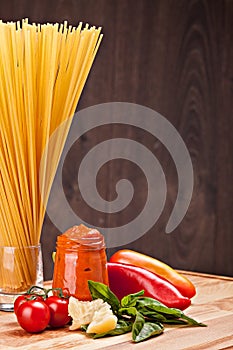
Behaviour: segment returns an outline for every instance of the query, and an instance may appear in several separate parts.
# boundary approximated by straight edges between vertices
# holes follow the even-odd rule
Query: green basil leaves
[[[148,318],[157,321],[170,324],[185,324],[191,326],[205,326],[204,324],[200,323],[193,319],[185,315],[181,310],[174,308],[169,308],[164,305],[156,300],[152,298],[147,297],[143,297],[139,299],[138,300],[136,306],[138,311],[143,315]]]
[[[98,282],[90,281],[89,279],[88,284],[88,286],[93,300],[96,299],[100,298],[101,299],[108,303],[111,307],[113,312],[116,314],[120,307],[120,302],[116,295],[112,292],[111,291],[107,285]]]
[[[109,336],[113,336],[127,333],[132,331],[132,338],[133,342],[141,342],[153,336],[160,335],[164,330],[164,324],[173,324],[193,326],[206,326],[205,324],[197,322],[197,321],[185,315],[181,310],[174,308],[169,308],[155,299],[147,297],[143,297],[145,291],[139,291],[138,293],[130,294],[124,297],[120,301],[116,296],[109,288],[109,287],[101,283],[92,281],[88,281],[89,289],[93,299],[101,298],[111,306],[112,310],[118,319],[117,325],[114,330],[104,333],[92,335],[94,339]]]
[[[139,342],[145,340],[150,337],[152,336],[161,334],[163,332],[164,328],[162,324],[155,322],[147,322],[144,316],[138,312],[137,313],[132,329],[132,340],[135,342]]]

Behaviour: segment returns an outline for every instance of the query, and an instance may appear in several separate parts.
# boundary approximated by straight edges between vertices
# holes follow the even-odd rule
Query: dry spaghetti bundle
[[[45,213],[46,205],[59,160],[79,98],[98,49],[102,38],[101,29],[80,24],[76,27],[68,26],[66,22],[62,24],[29,24],[27,20],[16,23],[12,22],[4,23],[0,20],[0,184],[0,246],[13,246],[20,247],[28,245],[35,245],[39,243]],[[59,133],[53,150],[49,152],[46,147],[52,134],[62,122],[64,126]],[[27,274],[28,266],[27,256],[22,254],[19,265],[17,275]],[[0,274],[0,279],[4,277]]]

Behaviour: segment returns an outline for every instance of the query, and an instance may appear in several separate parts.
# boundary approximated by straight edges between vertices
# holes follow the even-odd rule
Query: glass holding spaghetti
[[[35,262],[24,247],[39,245],[46,207],[54,177],[79,99],[102,39],[101,28],[90,27],[81,23],[76,27],[64,23],[29,24],[27,18],[19,22],[4,22],[0,20],[0,154],[0,247],[8,247],[12,250],[2,248],[1,256],[2,262],[0,280],[0,288],[22,288],[21,283],[24,278],[25,287],[34,282]],[[46,149],[53,132],[62,124],[64,125],[56,135],[53,151]],[[11,251],[15,252],[13,273],[7,270],[7,265],[12,267],[9,259],[13,259]]]
[[[32,285],[43,286],[43,269],[41,251],[41,245],[34,245],[36,246],[14,247],[10,246],[0,247],[0,310],[6,311],[13,308],[13,303],[15,299],[18,295],[26,292]]]

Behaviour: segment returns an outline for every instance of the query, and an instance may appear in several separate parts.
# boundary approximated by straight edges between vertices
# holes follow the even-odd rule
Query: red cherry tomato
[[[20,305],[27,301],[26,296],[27,295],[21,295],[18,297],[17,298],[14,303],[14,312],[16,313]]]
[[[30,333],[37,333],[43,331],[47,326],[49,322],[50,318],[50,313],[49,308],[43,301],[33,300],[28,300],[20,304],[16,312],[16,315],[18,322],[23,329]]]
[[[50,312],[50,316],[49,325],[54,328],[61,327],[65,325],[69,322],[71,318],[68,314],[68,298],[61,298],[57,296],[49,296],[45,301],[46,304],[49,308]]]
[[[14,312],[17,313],[17,311],[20,305],[25,302],[31,299],[39,301],[43,301],[43,297],[38,295],[23,294],[16,298],[15,302],[14,303]]]

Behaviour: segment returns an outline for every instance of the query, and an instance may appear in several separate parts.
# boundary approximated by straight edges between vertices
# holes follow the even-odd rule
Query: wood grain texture
[[[99,349],[103,350],[120,349],[124,350],[133,349],[144,349],[183,350],[208,349],[212,350],[233,349],[233,310],[232,306],[233,300],[233,279],[206,275],[188,273],[187,276],[193,282],[197,288],[197,294],[193,299],[192,305],[186,310],[186,314],[199,320],[207,324],[207,327],[166,327],[164,334],[141,343],[135,344],[131,342],[130,334],[119,336],[93,340],[83,334],[79,331],[69,331],[68,327],[63,329],[55,330],[47,330],[40,334],[28,334],[17,324],[15,314],[0,312],[0,347],[5,350],[48,349],[73,349],[92,350]]]
[[[125,246],[157,257],[176,268],[229,275],[233,275],[233,226],[232,222],[233,194],[233,164],[232,160],[233,138],[233,1],[229,0],[111,0],[68,0],[33,1],[25,0],[16,2],[2,0],[0,4],[0,17],[5,20],[29,17],[31,21],[62,21],[66,18],[72,25],[80,21],[103,26],[104,39],[83,93],[78,109],[105,102],[118,101],[137,103],[151,108],[160,113],[174,125],[184,140],[190,153],[194,169],[194,188],[192,200],[188,212],[179,227],[170,235],[165,235],[165,227],[174,204],[177,192],[177,176],[175,167],[171,158],[165,147],[155,138],[133,127],[107,126],[86,134],[75,144],[68,156],[63,174],[65,192],[71,206],[81,217],[93,225],[115,227],[124,224],[142,210],[146,197],[146,185],[144,175],[129,162],[112,161],[106,164],[99,175],[97,183],[99,191],[104,198],[110,200],[115,197],[115,185],[118,179],[129,178],[137,189],[132,206],[117,215],[97,212],[85,204],[80,196],[77,181],[77,173],[82,157],[99,142],[119,136],[135,140],[143,144],[151,150],[160,162],[166,175],[168,190],[165,208],[161,216],[154,226],[143,237]],[[52,278],[52,268],[51,252],[55,249],[56,236],[60,233],[46,216],[42,238],[46,279]],[[108,249],[109,256],[117,249]]]

